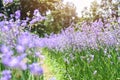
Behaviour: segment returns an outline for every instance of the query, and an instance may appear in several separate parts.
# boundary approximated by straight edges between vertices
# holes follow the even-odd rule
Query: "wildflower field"
[[[44,24],[41,22],[49,19],[45,16],[41,15],[40,11],[37,9],[35,9],[32,18],[26,17],[26,19],[22,20],[20,19],[21,15],[20,10],[15,11],[15,13],[9,16],[4,13],[0,13],[0,80],[120,80],[120,17],[98,18],[100,19],[94,20],[96,21],[91,20],[88,22],[84,20],[79,23],[80,24],[75,24],[71,23],[68,28],[63,28],[57,33],[51,33],[47,34],[47,32],[44,32],[44,36],[40,36],[35,32],[31,32],[32,27],[38,25],[39,23]],[[11,0],[4,0],[6,4],[14,2]],[[44,73],[47,70],[49,70],[49,74]],[[47,65],[44,68],[43,65]],[[49,77],[47,76],[52,75]]]
[[[58,70],[52,70],[56,72],[54,73],[58,73],[61,74],[57,76],[61,76],[62,75],[62,80],[115,80],[119,80],[120,74],[120,68],[119,70],[120,64],[120,55],[119,50],[120,52],[119,33],[119,22],[116,21],[116,27],[115,25],[113,30],[112,26],[113,27],[111,23],[106,23],[108,24],[104,25],[108,27],[104,29],[103,23],[100,21],[97,22],[94,22],[89,25],[87,25],[84,23],[81,28],[76,31],[75,32],[75,28],[70,27],[58,34],[57,35],[53,34],[51,36],[44,38],[43,37],[43,42],[46,48],[42,51],[46,51],[44,52],[48,57],[48,59],[51,59],[50,62],[52,64],[53,68],[55,68]],[[59,79],[56,80],[61,80],[61,78]],[[87,27],[87,29],[84,28]]]

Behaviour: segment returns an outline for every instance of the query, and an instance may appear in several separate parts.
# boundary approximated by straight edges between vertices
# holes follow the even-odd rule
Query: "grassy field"
[[[47,58],[47,62],[45,63],[48,63],[53,72],[55,77],[58,78],[55,80],[119,80],[120,78],[120,52],[119,48],[117,51],[116,48],[110,47],[112,48],[100,48],[99,50],[95,50],[91,49],[83,50],[80,52],[72,52],[71,50],[67,51],[61,52],[54,50],[44,49],[43,52]]]

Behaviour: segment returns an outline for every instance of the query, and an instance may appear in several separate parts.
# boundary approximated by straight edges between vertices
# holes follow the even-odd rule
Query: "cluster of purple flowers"
[[[8,4],[13,2],[13,0],[3,0],[4,5],[5,4]]]
[[[5,70],[2,72],[2,76],[0,80],[10,80],[12,76],[11,75],[11,71],[7,70]]]
[[[42,42],[40,43],[43,43],[44,47],[47,47],[51,49],[55,49],[63,51],[64,49],[68,49],[72,48],[73,50],[76,49],[80,50],[83,49],[89,48],[96,49],[101,46],[114,46],[119,44],[120,42],[120,36],[119,38],[120,32],[120,18],[116,19],[111,18],[109,19],[105,19],[103,23],[101,19],[97,20],[99,21],[92,22],[86,23],[88,22],[84,22],[79,25],[75,25],[76,27],[71,26],[64,30],[62,30],[60,34],[51,34],[50,36],[46,36],[46,37],[41,39]]]
[[[15,69],[21,70],[23,71],[28,70],[34,75],[39,75],[43,74],[43,71],[41,67],[40,66],[40,62],[39,60],[37,64],[37,57],[38,59],[44,56],[40,54],[35,54],[40,52],[40,46],[42,45],[38,43],[40,43],[40,39],[39,36],[36,35],[31,33],[28,31],[24,31],[24,27],[30,27],[31,25],[32,24],[27,25],[29,19],[24,20],[20,20],[20,10],[16,11],[14,17],[15,15],[16,20],[15,21],[12,19],[12,15],[11,14],[11,19],[7,20],[5,15],[3,13],[0,18],[3,18],[4,15],[4,19],[1,21],[0,22],[0,61],[1,59],[0,64],[1,65],[6,69],[1,71],[4,71],[0,74],[2,74],[0,80],[10,80],[12,77],[12,71]],[[33,18],[37,20],[35,21],[40,21],[46,18],[40,15],[36,9],[36,11],[35,13],[37,14],[36,19],[35,17]],[[35,58],[30,58],[30,57],[34,57]],[[32,59],[36,58],[35,59],[35,60]],[[5,70],[8,69],[10,70]],[[39,16],[39,20],[38,18]]]

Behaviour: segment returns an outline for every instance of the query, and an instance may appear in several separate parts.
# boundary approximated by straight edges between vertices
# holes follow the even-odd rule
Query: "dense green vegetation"
[[[120,71],[119,66],[120,68],[120,61],[118,56],[120,55],[119,50],[116,51],[116,48],[110,47],[112,48],[105,48],[107,49],[101,48],[99,50],[95,50],[91,49],[83,50],[81,52],[77,51],[75,52],[74,50],[74,52],[70,50],[66,52],[67,51],[61,52],[54,50],[45,49],[44,51],[46,51],[43,53],[47,54],[49,61],[47,62],[50,62],[53,69],[53,71],[60,71],[58,72],[54,72],[57,74],[55,77],[59,78],[56,80],[119,80]],[[56,76],[59,75],[61,75],[62,72],[62,76]]]

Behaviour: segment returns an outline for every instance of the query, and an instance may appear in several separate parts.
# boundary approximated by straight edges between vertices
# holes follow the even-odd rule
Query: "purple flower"
[[[39,75],[43,74],[43,70],[39,65],[38,63],[34,63],[30,65],[29,66],[30,72],[35,75]]]
[[[27,68],[26,60],[25,62],[24,59],[26,58],[27,54],[25,53],[21,55],[16,58],[21,62],[19,62],[18,67],[19,69],[26,70]]]
[[[34,42],[30,42],[28,45],[29,48],[33,48],[34,46]]]
[[[17,44],[16,49],[18,53],[23,53],[25,50],[24,46],[20,45],[18,45]]]
[[[7,53],[2,54],[2,57],[6,57],[10,57],[14,54],[12,50],[11,50]],[[8,56],[6,56],[6,55],[7,55]]]
[[[22,54],[24,55],[16,56],[18,57],[8,56],[2,57],[2,63],[7,66],[11,68],[18,68],[23,70],[27,69],[27,65],[26,64],[23,60],[26,56],[26,54]]]
[[[25,53],[16,57],[21,61],[25,58],[26,58],[27,54]]]
[[[9,29],[9,26],[5,25],[7,26],[3,26],[2,30],[5,31],[9,31],[10,27]]]
[[[30,38],[30,34],[26,32],[27,33],[23,33],[19,36],[17,41],[19,45],[27,46],[28,45],[30,40],[32,40]]]
[[[2,72],[2,76],[0,80],[10,80],[12,76],[11,75],[11,71],[9,70],[5,70]]]
[[[120,23],[120,17],[118,17],[118,23]]]
[[[39,57],[41,55],[40,52],[36,52],[35,55],[37,57]]]
[[[37,17],[41,17],[41,15],[38,9],[35,9],[33,15]]]
[[[27,22],[23,21],[21,25],[21,26],[25,26],[23,27],[27,26]]]
[[[19,63],[19,69],[26,70],[27,68],[27,64],[26,63],[22,61],[22,62]]]
[[[11,58],[8,62],[8,66],[14,68],[16,68],[20,62],[20,60],[15,57],[11,57]]]
[[[20,14],[20,10],[17,10],[15,13],[15,18],[18,19],[19,19],[21,15]]]
[[[2,45],[0,50],[2,51],[0,52],[7,54],[5,53],[9,53],[10,50],[9,47],[8,47],[4,45]]]
[[[3,0],[4,4],[12,3],[14,1],[12,0]]]
[[[3,17],[5,15],[1,13],[0,12],[0,17]]]
[[[30,24],[33,24],[37,22],[37,20],[36,19],[32,19],[30,22]]]
[[[38,9],[34,10],[34,14],[33,12],[34,17],[33,18],[30,22],[30,24],[33,24],[37,22],[41,21],[45,19],[45,17],[41,15]]]
[[[2,64],[3,64],[7,66],[9,61],[11,58],[11,56],[2,56],[1,61],[2,59]]]

